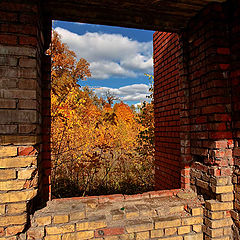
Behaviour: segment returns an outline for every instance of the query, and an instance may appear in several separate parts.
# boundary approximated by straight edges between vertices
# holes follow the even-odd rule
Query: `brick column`
[[[191,187],[195,191],[205,199],[204,224],[205,239],[221,239],[222,235],[226,239],[230,239],[232,222],[230,212],[233,208],[233,187],[232,183],[233,159],[233,147],[231,101],[231,88],[229,76],[230,66],[230,56],[228,24],[229,21],[227,12],[224,5],[216,4],[211,4],[190,22],[187,32],[188,36],[188,47],[189,57],[188,61],[189,81],[189,99],[190,113],[191,153],[193,160],[190,173]]]
[[[38,193],[38,164],[40,160],[41,139],[40,137],[41,127],[41,61],[44,50],[44,33],[41,31],[42,27],[38,1],[3,1],[0,2],[0,236],[14,236],[22,231],[26,226],[29,212],[27,210],[31,201]]]

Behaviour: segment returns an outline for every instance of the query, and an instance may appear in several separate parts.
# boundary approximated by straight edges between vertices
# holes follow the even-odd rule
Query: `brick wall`
[[[234,236],[236,239],[240,238],[239,230],[240,228],[239,216],[240,210],[240,150],[240,93],[240,48],[239,44],[240,36],[240,21],[239,17],[240,11],[240,6],[239,1],[234,1],[231,10],[230,8],[231,13],[230,30],[230,39],[231,61],[231,70],[230,77],[232,89],[232,109],[233,131],[234,147],[233,154],[235,167],[233,180],[235,193],[234,210],[236,211],[232,211],[232,215],[235,223],[234,232]]]
[[[172,34],[164,32],[156,32],[153,37],[154,57],[154,102],[155,124],[155,143],[156,148],[155,155],[155,184],[157,189],[167,189],[180,188],[180,178],[181,174],[180,157],[180,130],[179,125],[180,121],[179,108],[179,67],[178,60],[179,54],[179,38],[177,34]]]
[[[0,6],[0,219],[0,237],[7,237],[14,236],[18,233],[23,231],[28,220],[31,201],[38,193],[38,183],[40,174],[38,167],[41,161],[41,105],[42,85],[41,80],[42,76],[41,72],[42,66],[41,61],[44,51],[44,47],[47,43],[43,36],[42,25],[39,6],[37,1],[1,1]]]

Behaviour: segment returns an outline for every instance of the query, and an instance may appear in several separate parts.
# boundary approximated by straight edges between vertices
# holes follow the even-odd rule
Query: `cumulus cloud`
[[[67,43],[71,50],[76,52],[77,56],[85,58],[86,60],[90,62],[90,66],[92,73],[92,77],[96,79],[106,79],[110,77],[136,77],[141,74],[146,73],[151,73],[153,65],[152,56],[152,42],[139,42],[123,36],[120,34],[111,34],[95,32],[88,32],[83,35],[79,35],[62,28],[58,27],[55,29],[62,37],[62,42]]]
[[[150,100],[145,96],[149,95],[149,86],[145,84],[131,84],[133,85],[129,85],[122,87],[118,88],[114,88],[102,87],[95,89],[95,93],[99,96],[100,96],[104,97],[106,93],[108,91],[113,94],[121,100],[124,101],[132,101],[136,102],[136,101],[140,102],[142,101],[146,101]]]

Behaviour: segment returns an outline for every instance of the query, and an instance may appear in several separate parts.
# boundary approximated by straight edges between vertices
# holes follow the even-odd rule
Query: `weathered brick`
[[[129,219],[138,218],[139,216],[139,212],[137,208],[135,207],[126,207],[125,210],[125,214],[127,219]]]
[[[219,228],[228,226],[232,225],[232,219],[230,218],[215,220],[213,220],[206,218],[205,221],[206,226],[212,228]]]
[[[203,222],[203,218],[201,217],[190,217],[186,218],[182,218],[182,225],[188,225],[201,224]]]
[[[234,200],[234,196],[233,193],[228,193],[224,194],[221,194],[217,195],[217,200],[218,200],[222,202],[230,202]]]
[[[38,119],[37,118],[37,112],[34,110],[0,110],[0,115],[3,117],[0,119],[0,123],[2,124],[7,123],[27,123],[36,123]]]
[[[162,237],[164,234],[164,233],[163,229],[160,229],[156,230],[152,230],[150,231],[151,235],[151,239],[152,238]]]
[[[44,240],[61,240],[61,238],[62,240],[61,235],[48,235],[50,236],[46,236],[45,235]],[[72,239],[74,240],[74,238]]]
[[[93,230],[106,227],[107,226],[106,221],[105,219],[99,219],[101,220],[90,221],[86,221],[77,223],[76,226],[77,231],[92,230]]]
[[[44,228],[42,227],[36,227],[28,229],[27,233],[27,237],[29,237],[26,239],[43,239],[43,238],[45,234],[44,233]]]
[[[25,181],[23,180],[14,180],[10,181],[1,181],[0,184],[0,191],[5,191],[16,190],[20,190],[24,188]]]
[[[20,58],[19,62],[19,66],[22,67],[28,67],[33,68],[37,66],[37,62],[36,59],[28,58]]]
[[[230,186],[212,186],[212,191],[217,194],[224,193],[229,193],[233,192],[233,185],[228,185]]]
[[[203,225],[203,229],[204,233],[205,233],[209,236],[213,238],[223,236],[223,228],[218,228],[214,229],[204,226]]]
[[[10,89],[8,90],[4,90],[4,98],[8,98],[13,99],[11,98],[22,99],[36,99],[36,91],[34,90],[15,89]]]
[[[8,99],[0,99],[0,108],[7,109],[15,109],[16,107],[16,100]]]
[[[4,205],[0,205],[0,215],[1,215],[5,214],[5,210],[6,206]]]
[[[153,223],[150,221],[133,220],[132,221],[128,221],[127,226],[126,224],[126,229],[127,233],[138,232],[150,230],[154,229],[153,228]]]
[[[191,227],[189,226],[181,226],[180,228],[179,226],[177,230],[179,235],[181,235],[189,233],[191,231]]]
[[[0,125],[0,134],[16,134],[17,132],[17,125],[11,125],[3,124],[5,125]]]
[[[137,232],[136,235],[136,240],[150,239],[149,238],[149,232],[148,231],[146,232]]]
[[[70,213],[70,218],[71,222],[73,220],[80,220],[85,218],[86,216],[84,209],[83,211],[75,212]]]
[[[32,165],[36,165],[37,161],[37,158],[35,157],[15,157],[13,158],[8,158],[0,159],[0,168],[10,168],[27,167]]]
[[[38,226],[43,226],[51,224],[51,216],[38,216],[40,217],[35,217],[35,222],[36,222]]]
[[[16,214],[25,212],[27,209],[27,203],[25,202],[23,203],[12,203],[7,205],[7,213],[10,214],[14,214],[14,213]]]
[[[0,147],[0,157],[8,157],[17,156],[17,147],[9,146],[2,146],[4,147]]]
[[[10,216],[1,216],[0,219],[0,226],[6,227],[6,226],[18,224],[20,225],[21,224],[25,224],[27,222],[27,218],[26,214],[22,214],[24,215]]]
[[[184,236],[184,240],[203,240],[203,235],[201,232],[200,234],[188,235]]]
[[[68,225],[52,226],[46,226],[46,230],[45,228],[47,234],[49,235],[60,234],[71,233],[75,231],[75,227],[74,224],[68,224]]]
[[[220,211],[229,210],[233,209],[233,202],[219,202],[215,200],[207,200],[205,206],[206,204],[206,208],[212,211]]]
[[[13,169],[0,169],[0,180],[5,180],[16,179],[16,171]]]
[[[174,217],[169,217],[165,218],[154,218],[155,225],[155,229],[164,228],[173,227],[177,227],[181,225],[181,219]]]
[[[10,46],[6,46],[0,45],[0,54],[5,55],[10,55],[23,56],[32,57],[36,57],[36,54],[37,50],[33,48],[29,47],[24,47]]]
[[[198,233],[202,232],[202,225],[193,225],[193,231]]]
[[[18,107],[20,109],[30,109],[34,110],[37,109],[37,101],[35,100],[19,100]]]
[[[6,228],[6,236],[12,236],[17,234],[23,232],[23,231],[25,227],[25,223],[24,225],[12,226]]]
[[[177,228],[165,228],[164,231],[166,236],[172,235],[176,234],[177,230]]]
[[[53,222],[54,224],[67,223],[69,220],[69,216],[67,215],[57,215],[53,217]]]
[[[27,190],[29,191],[14,192],[0,193],[0,202],[4,203],[17,202],[26,201],[32,199],[37,194],[37,190]]]

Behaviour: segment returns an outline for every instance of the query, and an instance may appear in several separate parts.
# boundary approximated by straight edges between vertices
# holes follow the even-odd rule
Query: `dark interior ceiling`
[[[221,3],[226,1],[224,0],[44,0],[43,3],[45,14],[55,20],[59,20],[88,23],[109,25],[126,27],[130,27],[142,29],[156,30],[173,32],[177,32],[186,27],[188,21],[208,4],[216,2]]]

